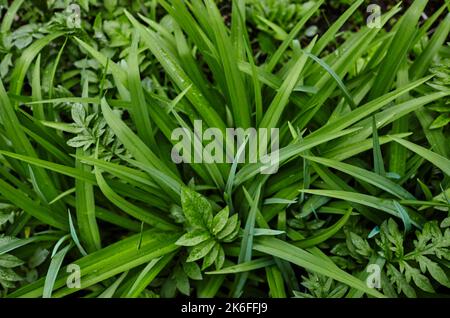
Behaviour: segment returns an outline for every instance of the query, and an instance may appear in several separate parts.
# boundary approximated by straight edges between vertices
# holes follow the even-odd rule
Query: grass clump
[[[174,0],[134,1],[131,8],[123,1],[80,1],[76,6],[64,1],[49,1],[36,6],[17,0],[2,9],[0,58],[0,296],[12,297],[174,297],[180,294],[201,297],[448,297],[450,229],[449,50],[450,4],[416,0],[407,5],[385,6],[375,28],[360,20],[367,12],[363,0],[334,2],[343,14],[330,16],[329,25],[319,23],[324,1],[293,2],[281,7],[274,1],[189,1]],[[197,119],[203,121],[204,129],[251,128],[279,129],[279,165],[277,173],[261,174],[262,163],[238,162],[237,157],[227,163],[175,163],[171,157],[174,130],[181,127],[194,132]]]

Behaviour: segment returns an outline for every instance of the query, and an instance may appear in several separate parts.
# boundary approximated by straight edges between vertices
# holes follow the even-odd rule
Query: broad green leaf
[[[176,244],[182,246],[194,246],[199,244],[207,240],[211,237],[210,233],[208,231],[200,230],[194,230],[185,234],[177,240]]]
[[[216,235],[224,228],[227,223],[229,214],[229,210],[228,206],[227,206],[216,214],[213,218],[212,225],[212,235]]]
[[[208,240],[201,243],[192,248],[186,261],[188,262],[192,262],[200,259],[204,257],[212,250],[216,243],[217,242],[213,239],[208,239]]]
[[[191,226],[207,230],[211,228],[213,220],[212,207],[208,200],[202,195],[187,187],[183,187],[181,191],[181,202],[183,210],[184,215]]]

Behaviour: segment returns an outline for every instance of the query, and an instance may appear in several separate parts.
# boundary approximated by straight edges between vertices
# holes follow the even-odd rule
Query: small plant
[[[176,244],[178,245],[191,247],[186,263],[193,262],[203,258],[202,270],[206,269],[214,263],[217,270],[221,269],[225,260],[225,253],[221,243],[229,243],[233,241],[237,238],[240,227],[240,222],[237,213],[230,217],[228,206],[221,210],[215,215],[213,215],[213,210],[211,205],[207,199],[189,188],[183,188],[181,194],[181,198],[183,213],[187,230],[187,233],[177,240]]]

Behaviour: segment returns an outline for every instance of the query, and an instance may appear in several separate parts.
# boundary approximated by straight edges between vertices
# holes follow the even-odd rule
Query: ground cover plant
[[[447,297],[450,285],[450,146],[449,134],[450,112],[450,3],[446,1],[316,1],[110,0],[0,1],[0,297],[103,297],[272,297],[276,298]],[[181,126],[195,139],[195,122],[201,120],[205,129],[275,129],[279,133],[278,170],[262,174],[263,163],[237,160],[248,139],[230,147],[237,155],[227,162],[174,162],[174,131]]]

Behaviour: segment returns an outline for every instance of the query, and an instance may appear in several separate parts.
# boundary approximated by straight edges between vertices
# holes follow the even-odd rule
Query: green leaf
[[[419,270],[415,269],[412,269],[412,273],[409,274],[412,278],[417,287],[418,287],[424,291],[430,293],[435,293],[435,292],[429,280],[426,276],[421,274]],[[407,269],[405,270],[408,270],[408,266]]]
[[[228,219],[229,214],[229,210],[228,206],[227,206],[216,214],[213,219],[212,224],[212,235],[216,235],[226,226]]]
[[[407,54],[409,50],[416,31],[416,26],[428,1],[429,0],[415,0],[408,9],[395,30],[395,35],[386,51],[389,54],[386,54],[381,64],[378,66],[379,70],[372,88],[370,98],[378,97],[387,92],[391,86],[398,69],[402,63],[401,62],[407,58]]]
[[[125,9],[125,13],[130,21],[139,32],[142,40],[149,48],[180,90],[183,90],[190,86],[191,86],[186,95],[189,100],[205,120],[209,127],[216,127],[223,131],[225,130],[225,125],[220,117],[197,88],[186,74],[175,58],[167,49],[159,37],[141,24],[130,14]]]
[[[204,257],[212,250],[216,243],[215,240],[210,238],[210,239],[201,243],[192,248],[186,261],[188,262],[192,262],[200,259]]]
[[[59,229],[68,230],[68,226],[67,219],[58,213],[46,206],[41,205],[37,203],[32,200],[19,190],[14,188],[3,180],[0,180],[0,193],[6,198],[10,201],[17,206],[21,208],[26,212],[45,223],[55,227]]]
[[[395,208],[396,208],[403,222],[405,228],[405,232],[409,232],[411,229],[411,219],[408,213],[402,205],[396,201],[394,201]]]
[[[221,246],[219,250],[218,256],[217,257],[215,261],[215,265],[217,271],[218,270],[222,268],[225,261],[225,252],[223,247]]]
[[[15,282],[22,281],[24,278],[20,276],[16,273],[10,268],[0,268],[0,280],[8,281],[11,282]]]
[[[350,239],[353,246],[356,250],[357,253],[363,256],[367,257],[371,255],[372,254],[372,250],[368,242],[358,235],[352,232],[350,232]]]
[[[168,254],[162,257],[156,258],[151,260],[140,273],[129,290],[125,293],[123,297],[128,298],[134,298],[138,297],[164,268],[172,259],[174,255],[173,254]]]
[[[213,220],[212,207],[208,200],[200,194],[187,187],[183,187],[181,191],[181,201],[184,215],[191,226],[201,228],[207,230],[211,228]]]
[[[0,255],[0,267],[8,268],[12,268],[20,266],[25,263],[22,260],[13,255],[9,254],[3,254],[5,255]]]
[[[271,104],[270,104],[261,121],[260,126],[261,127],[269,129],[276,127],[283,112],[288,103],[290,95],[295,87],[298,80],[302,72],[308,57],[307,53],[311,51],[315,43],[314,39],[310,44],[305,52],[302,52],[302,54],[296,61],[292,68],[287,75],[283,83],[279,89]]]
[[[194,246],[199,244],[207,240],[211,237],[210,233],[208,231],[202,230],[197,229],[192,231],[185,234],[177,240],[176,244],[182,246]]]
[[[24,1],[25,0],[14,0],[9,6],[9,7],[7,11],[2,18],[2,22],[0,28],[0,33],[5,34],[9,31],[13,22],[17,12],[20,8]]]
[[[188,277],[194,280],[201,280],[203,279],[200,267],[194,262],[183,262],[182,266],[184,271]]]
[[[35,235],[35,236],[28,238],[24,239],[20,239],[13,237],[8,236],[4,236],[0,237],[0,255],[3,255],[9,252],[26,245],[30,244],[34,242],[45,241],[56,241],[60,238],[58,236],[50,235]]]
[[[409,298],[416,298],[417,296],[415,291],[411,286],[406,280],[404,276],[391,264],[387,264],[387,271],[388,277],[389,275],[391,279],[397,286],[397,291],[398,293],[402,292]]]
[[[378,133],[375,116],[373,116],[372,119],[373,142],[373,151],[374,165],[374,169],[375,173],[381,176],[385,176],[385,170],[384,166],[383,157],[379,141]]]
[[[417,145],[408,141],[391,136],[390,138],[412,151],[416,153],[425,159],[429,161],[444,172],[446,175],[450,176],[450,160],[444,157],[425,148]]]
[[[261,188],[260,184],[255,191],[255,196],[256,197],[252,198],[245,188],[243,188],[244,194],[249,204],[250,208],[247,218],[241,242],[240,251],[238,259],[238,264],[251,261],[252,256],[253,242],[254,237],[253,235],[258,208],[258,204],[260,200]],[[232,292],[233,297],[239,297],[241,294],[248,277],[248,273],[245,273],[237,275]]]
[[[48,250],[40,247],[38,247],[35,251],[34,253],[28,261],[28,266],[31,268],[35,268],[39,266],[46,261],[46,260],[50,253]]]
[[[394,182],[380,175],[353,165],[348,164],[340,162],[336,160],[324,158],[315,157],[307,156],[302,156],[307,159],[324,165],[331,168],[339,170],[365,182],[369,183],[375,186],[400,198],[407,199],[414,199],[414,196],[407,191],[403,188]]]
[[[174,275],[174,277],[176,281],[176,286],[179,291],[183,294],[189,296],[190,294],[190,285],[188,277],[180,267],[178,267],[175,272]]]
[[[323,230],[316,234],[312,236],[302,240],[291,243],[298,247],[305,248],[309,248],[317,245],[321,243],[334,236],[347,222],[352,212],[352,209],[348,209],[344,215],[334,224],[328,228]],[[289,237],[289,231],[288,234]]]
[[[430,129],[438,129],[443,127],[450,123],[450,116],[447,114],[441,114],[434,120],[430,127]]]
[[[74,262],[82,269],[81,274],[81,280],[82,288],[88,287],[130,269],[177,250],[178,248],[174,243],[180,235],[175,233],[163,233],[157,230],[148,230],[143,233],[141,239],[139,234],[131,236],[106,247],[99,251],[90,254]],[[44,279],[42,278],[31,284],[25,286],[9,295],[9,297],[37,297],[42,295],[43,291]],[[55,282],[53,297],[60,297],[71,294],[80,289],[68,288],[66,285],[67,278],[71,273],[63,269]],[[136,247],[139,240],[141,240],[141,246],[139,250]]]
[[[202,266],[202,270],[203,270],[207,268],[213,264],[216,260],[221,249],[222,248],[220,244],[216,242],[216,243],[209,253],[204,257]]]
[[[53,291],[53,287],[59,271],[63,261],[66,255],[72,247],[72,244],[68,245],[53,256],[52,257],[47,273],[45,280],[45,282],[43,292],[43,298],[51,298],[51,296]]]
[[[99,298],[112,298],[114,295],[116,291],[122,282],[126,277],[128,273],[129,272],[124,272],[118,279],[101,293],[98,297]]]
[[[148,146],[153,147],[157,146],[153,137],[152,126],[149,115],[147,103],[144,94],[139,73],[138,50],[139,37],[137,31],[133,35],[132,43],[130,52],[128,56],[128,86],[130,91],[131,103],[132,107],[131,114],[137,129],[138,135]]]
[[[139,220],[161,229],[164,230],[174,230],[178,229],[177,227],[167,220],[157,214],[155,211],[151,212],[140,207],[128,201],[114,191],[108,184],[100,172],[95,168],[95,173],[98,184],[102,192],[113,204],[117,206],[125,212]]]
[[[401,219],[399,212],[395,206],[393,201],[364,194],[335,190],[301,190],[301,191],[312,194],[331,197],[343,200],[357,203],[383,211],[388,213]],[[414,214],[410,216],[412,224],[418,227],[423,221],[419,215]]]
[[[377,297],[383,297],[383,295],[375,290],[367,287],[365,283],[340,269],[332,263],[328,262],[324,262],[323,258],[319,257],[308,252],[293,245],[274,238],[266,238],[255,240],[254,249],[272,256],[278,257],[304,268],[332,278],[336,280],[365,292],[369,295]]]
[[[422,257],[418,258],[419,262],[423,262],[425,264],[426,268],[432,277],[438,282],[442,285],[450,288],[450,281],[448,277],[442,268],[436,263],[432,261],[428,258],[422,256]]]
[[[231,235],[237,230],[235,229],[239,229],[240,223],[239,219],[238,214],[234,214],[229,218],[225,227],[217,234],[217,238],[220,240],[222,240]]]
[[[74,226],[70,212],[70,209],[68,212],[69,220],[70,234],[72,238],[73,241],[82,255],[86,257],[87,253],[81,244],[78,238],[77,232]]]
[[[231,266],[218,270],[214,271],[206,272],[206,274],[214,275],[225,274],[232,274],[251,271],[254,270],[267,267],[274,264],[274,260],[271,258],[260,258],[258,259]]]
[[[148,148],[116,114],[112,110],[107,103],[105,98],[103,98],[101,104],[102,112],[106,121],[116,135],[137,160],[152,167],[160,170],[177,181],[179,177],[175,175],[171,169],[170,169]]]

